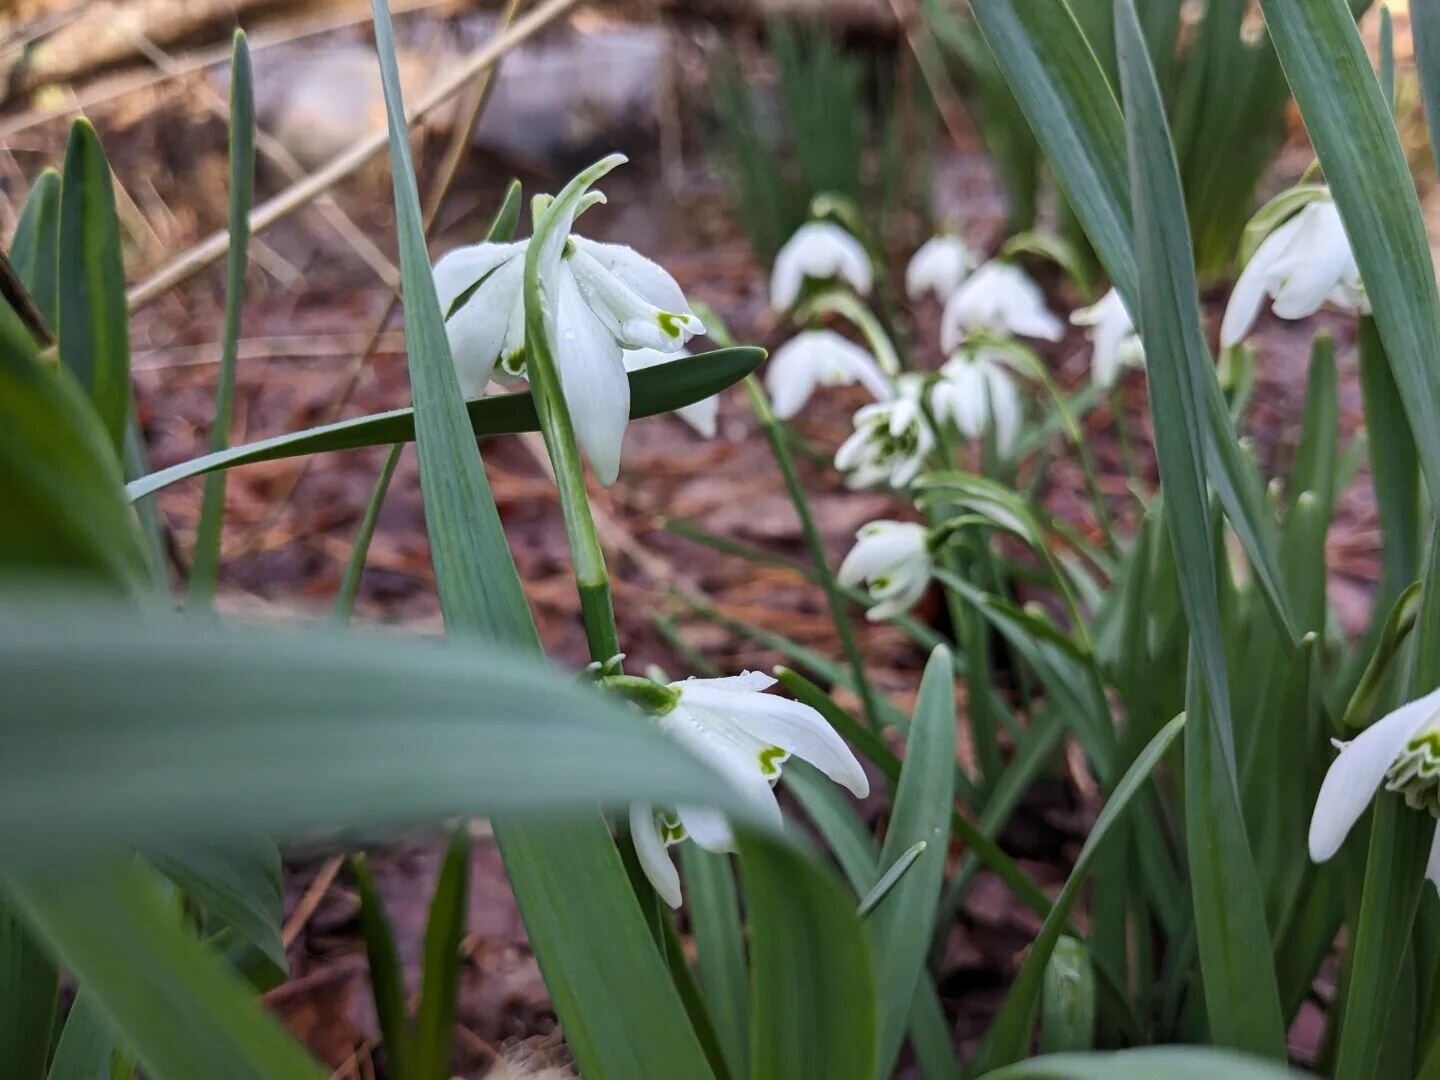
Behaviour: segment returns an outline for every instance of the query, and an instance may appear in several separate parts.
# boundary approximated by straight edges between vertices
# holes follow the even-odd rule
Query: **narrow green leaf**
[[[1094,1041],[1095,981],[1089,953],[1082,941],[1063,935],[1057,943],[1045,971],[1041,1001],[1040,1052],[1045,1054],[1089,1050]]]
[[[35,939],[28,928],[7,904],[0,903],[0,1062],[5,1062],[5,1075],[16,1080],[40,1080],[45,1077],[58,1001],[59,974],[51,958]]]
[[[106,157],[93,127],[84,119],[74,122],[67,145],[61,191],[58,267],[59,320],[57,330],[60,360],[86,392],[100,418],[117,460],[122,456],[131,400],[128,314],[125,296],[125,277],[111,175]]]
[[[51,1064],[48,1080],[128,1080],[133,1075],[136,1062],[118,1048],[109,1021],[98,1004],[94,992],[80,988],[65,1021]]]
[[[214,844],[197,845],[164,851],[147,851],[146,856],[189,897],[204,909],[209,930],[211,922],[231,929],[260,953],[269,964],[271,985],[277,985],[289,976],[288,965],[280,934],[283,911],[282,869],[279,853],[272,841],[260,835],[226,845]]]
[[[985,1067],[993,1068],[1019,1060],[1025,1054],[1050,955],[1061,935],[1096,852],[1135,796],[1143,787],[1186,723],[1183,715],[1172,719],[1142,751],[1118,784],[1099,815],[1060,894],[1045,921],[987,1034],[981,1057]]]
[[[212,453],[224,451],[228,446],[233,403],[236,363],[248,261],[250,207],[254,199],[255,131],[253,77],[247,40],[242,30],[235,32],[231,64],[229,146],[229,240],[226,269],[227,274],[220,363],[217,373],[215,407],[210,443]],[[193,609],[207,609],[212,601],[218,573],[226,481],[224,471],[207,475],[190,569],[189,606]]]
[[[391,447],[368,501],[335,599],[333,610],[335,621],[342,625],[347,624],[351,618],[363,575],[369,549],[384,501],[405,444],[397,443]]]
[[[862,896],[857,907],[857,913],[863,918],[869,916],[882,901],[886,898],[902,878],[911,868],[928,847],[927,841],[921,839],[902,852],[894,862],[884,871],[871,889]]]
[[[956,721],[953,679],[949,651],[940,646],[930,656],[922,681],[879,865],[892,868],[908,848],[921,841],[928,846],[869,919],[874,948],[880,1014],[878,1075],[889,1075],[899,1053],[911,1011],[911,1004],[929,946],[945,867],[954,796]]]
[[[368,964],[370,985],[382,1037],[386,1063],[391,1073],[402,1080],[411,1077],[412,1038],[407,1009],[403,971],[394,938],[393,927],[363,853],[351,858],[351,868],[355,878],[360,904],[360,917]]]
[[[740,858],[751,936],[751,1080],[867,1080],[875,1074],[877,999],[869,947],[852,899],[838,881],[810,861],[798,858],[772,841],[741,835]]]
[[[137,593],[146,577],[146,559],[134,516],[123,497],[121,468],[89,403],[66,371],[40,366],[29,347],[0,342],[0,489],[5,492],[7,527],[0,529],[0,566],[30,574],[72,575],[103,581],[108,585]]]
[[[1383,577],[1375,606],[1383,610],[1418,574],[1421,557],[1420,457],[1417,438],[1407,415],[1403,391],[1396,378],[1374,319],[1362,316],[1358,325],[1360,382],[1368,432],[1371,469],[1383,544]]]
[[[36,874],[8,864],[4,885],[31,925],[89,992],[112,1026],[137,1053],[146,1075],[157,1080],[190,1080],[198,1074],[229,1080],[314,1080],[326,1074],[259,1004],[251,990],[184,928],[179,911],[152,874],[134,860],[91,860],[84,870]]]
[[[1324,517],[1328,520],[1337,496],[1338,451],[1340,438],[1338,384],[1333,337],[1327,332],[1320,332],[1312,343],[1301,431],[1289,477],[1287,496],[1292,506],[1302,492],[1313,491],[1322,503]]]
[[[703,1077],[709,1072],[705,1055],[645,920],[607,826],[598,814],[571,823],[523,827],[499,819],[493,824],[509,879],[550,994],[581,1073],[665,1080],[678,1074]],[[478,452],[457,381],[428,257],[395,54],[393,28],[386,0],[373,0],[374,27],[386,105],[400,250],[416,438],[427,527],[447,631],[460,636],[504,641],[532,654],[539,651],[539,641]],[[520,706],[517,715],[536,720],[534,705]],[[610,739],[619,733],[603,719],[598,725]],[[404,434],[383,439],[390,444],[404,440]],[[653,801],[673,805],[675,797]]]
[[[452,838],[446,852],[430,908],[425,941],[422,992],[415,1025],[410,1077],[416,1080],[447,1080],[452,1074],[453,1039],[460,977],[460,945],[465,932],[470,872],[470,844],[466,825],[461,825]]]
[[[1440,372],[1433,360],[1440,352],[1440,305],[1429,248],[1414,184],[1383,94],[1345,0],[1262,0],[1261,6],[1273,41],[1346,229],[1410,425],[1433,500],[1440,502]]]
[[[748,1038],[749,997],[747,965],[737,892],[729,857],[705,851],[697,844],[682,845],[682,865],[691,925],[698,954],[699,979],[730,1071],[733,1077],[745,1076],[749,1062]]]
[[[126,488],[132,501],[179,481],[220,469],[258,462],[291,458],[318,453],[416,441],[415,409],[407,408],[356,418],[259,441],[188,461],[135,480]],[[719,393],[755,369],[765,357],[763,349],[738,347],[697,355],[679,363],[670,363],[630,373],[632,420],[668,412]],[[480,437],[536,431],[539,425],[532,396],[527,391],[477,399],[464,403],[470,431]]]
[[[14,233],[10,254],[12,264],[52,330],[57,326],[59,230],[61,186],[60,174],[52,168],[46,168],[36,179],[27,197]]]

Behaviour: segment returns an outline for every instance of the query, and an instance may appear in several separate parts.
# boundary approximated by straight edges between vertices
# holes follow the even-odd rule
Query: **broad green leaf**
[[[692,931],[696,944],[699,979],[732,1077],[744,1077],[749,1062],[748,1043],[749,996],[747,963],[735,880],[728,856],[707,852],[697,844],[682,845],[682,869]]]
[[[34,604],[9,594],[0,606],[0,724],[7,753],[0,755],[0,851],[50,862],[105,841],[160,845],[266,834],[293,835],[328,827],[383,826],[493,813],[551,817],[643,797],[664,805],[699,800],[747,817],[728,787],[642,717],[560,676],[540,661],[490,643],[440,644],[389,635],[281,628],[197,627],[192,621],[51,595]]]
[[[1433,360],[1440,352],[1440,306],[1430,253],[1414,183],[1382,91],[1345,0],[1262,0],[1261,6],[1276,49],[1346,229],[1413,435],[1432,497],[1440,502],[1440,372]]]
[[[146,576],[144,549],[132,511],[125,503],[119,464],[89,403],[67,371],[40,365],[28,343],[0,341],[0,488],[5,494],[7,526],[0,530],[0,566],[6,575],[52,573],[97,579],[122,590],[138,591]]]
[[[134,1074],[135,1061],[118,1049],[112,1025],[97,1002],[96,995],[90,990],[80,988],[68,1013],[51,1062],[48,1080],[116,1080],[117,1076],[127,1079]]]
[[[61,181],[60,174],[52,168],[47,168],[37,177],[28,194],[13,236],[10,254],[11,262],[53,332],[57,324],[57,294]]]
[[[1395,368],[1389,361],[1374,318],[1359,319],[1359,370],[1374,488],[1383,542],[1383,576],[1376,607],[1382,610],[1419,574],[1421,555],[1420,457],[1418,440],[1406,413],[1405,395],[1395,376]]]
[[[317,453],[409,442],[416,439],[415,409],[407,408],[356,418],[259,441],[188,461],[135,480],[126,488],[131,499],[136,499],[184,479],[244,464],[297,457]],[[755,369],[764,358],[763,349],[740,347],[699,354],[680,363],[670,363],[630,373],[632,420],[668,412],[719,393]],[[534,431],[540,428],[532,395],[523,391],[464,402],[472,438]]]
[[[122,454],[131,403],[129,337],[124,270],[111,175],[106,157],[93,127],[84,119],[74,122],[67,145],[61,191],[58,267],[59,322],[56,326],[60,361],[85,391],[97,412],[118,461]]]
[[[666,1079],[677,1074],[703,1077],[709,1072],[706,1058],[646,922],[606,824],[593,815],[564,825],[520,827],[501,818],[493,824],[509,879],[550,994],[581,1073]],[[429,539],[447,632],[464,638],[500,640],[531,654],[539,651],[539,640],[489,487],[457,381],[428,257],[394,46],[393,30],[386,0],[373,0],[374,26],[386,104],[405,305],[407,345],[415,410],[413,418]],[[596,732],[612,739],[619,732],[600,719]],[[517,715],[535,719],[533,707],[521,707]],[[402,433],[384,438],[388,444],[405,440]]]
[[[255,131],[253,77],[247,40],[242,30],[235,32],[231,64],[229,144],[229,244],[227,252],[225,305],[210,446],[212,453],[224,451],[228,446],[233,403],[236,363],[248,261],[249,215],[253,200],[255,161]],[[208,608],[213,597],[219,565],[226,482],[224,471],[206,476],[189,577],[189,607],[196,609]]]
[[[767,840],[741,835],[740,859],[751,937],[751,1011],[750,1034],[752,1080],[869,1080],[875,1074],[877,998],[869,945],[852,898],[830,873]]]
[[[1023,1057],[1028,1045],[1046,969],[1052,952],[1063,931],[1091,863],[1110,830],[1121,820],[1130,802],[1143,787],[1186,723],[1183,715],[1172,719],[1144,749],[1117,785],[1095,822],[1060,894],[1045,921],[987,1034],[981,1057],[985,1067],[996,1067],[1016,1061]]]
[[[179,909],[156,877],[135,860],[111,858],[90,859],[82,869],[30,871],[9,863],[2,884],[36,931],[90,993],[110,1026],[136,1051],[146,1075],[157,1080],[190,1080],[197,1075],[232,1080],[317,1080],[326,1074],[259,1004],[251,990],[185,928]]]
[[[1115,1052],[1046,1055],[985,1074],[982,1080],[1155,1080],[1162,1077],[1166,1080],[1287,1080],[1297,1080],[1299,1075],[1280,1065],[1225,1050],[1205,1047],[1148,1047]]]
[[[888,895],[878,904],[869,920],[876,961],[877,992],[881,1010],[879,1033],[879,1076],[891,1073],[904,1038],[917,983],[921,977],[930,943],[945,866],[954,796],[956,722],[953,678],[948,650],[940,646],[932,654],[925,668],[879,864],[889,869],[908,848],[920,841],[928,845]]]

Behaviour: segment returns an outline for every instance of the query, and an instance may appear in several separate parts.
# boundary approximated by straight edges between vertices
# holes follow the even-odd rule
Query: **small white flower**
[[[1409,807],[1440,818],[1440,689],[1394,710],[1344,745],[1326,773],[1313,811],[1308,838],[1310,856],[1317,864],[1333,857],[1382,784],[1389,791],[1401,793]],[[1426,877],[1440,888],[1440,830],[1429,854]]]
[[[866,612],[869,621],[883,621],[905,612],[919,600],[928,587],[933,567],[926,527],[916,523],[879,520],[864,525],[857,533],[857,542],[839,566],[837,579],[841,585],[852,588],[864,581],[874,605]]]
[[[1370,303],[1338,210],[1329,198],[1311,202],[1268,235],[1259,246],[1236,282],[1222,321],[1220,341],[1227,348],[1238,344],[1248,334],[1266,297],[1271,297],[1274,315],[1292,321],[1310,316],[1327,302],[1348,313],[1369,314]]]
[[[1008,451],[1019,432],[1023,415],[1021,396],[1003,350],[982,347],[961,349],[945,363],[930,390],[930,406],[937,422],[950,422],[965,438],[978,439],[993,425],[997,447],[1002,452]]]
[[[712,438],[716,435],[719,403],[719,396],[715,395],[676,409],[676,414],[704,438]],[[626,371],[640,370],[692,356],[689,350],[683,348],[675,352],[669,352],[648,348],[624,351],[623,361]]]
[[[923,468],[935,440],[922,410],[923,380],[919,375],[905,375],[898,380],[898,395],[893,399],[864,406],[855,413],[853,420],[855,430],[837,450],[834,461],[837,470],[846,473],[846,485],[855,489],[885,484],[897,490],[906,487]]]
[[[780,777],[783,764],[792,754],[806,761],[860,798],[869,794],[869,782],[855,755],[818,712],[806,705],[765,693],[777,681],[763,673],[746,672],[731,678],[694,679],[668,684],[679,696],[674,708],[657,718],[661,727],[714,769],[778,826],[782,816],[772,786]],[[719,852],[734,850],[733,834],[723,815],[705,807],[679,806],[673,814],[657,814],[652,805],[632,805],[629,822],[636,852],[648,879],[670,906],[678,908],[681,898],[679,878],[665,848],[689,836],[707,850]]]
[[[563,392],[570,410],[577,438],[603,484],[612,484],[618,474],[621,444],[629,416],[629,385],[622,356],[623,350],[648,348],[673,353],[704,329],[674,279],[659,265],[623,245],[600,243],[571,234],[566,242],[549,290],[555,305],[551,342]],[[434,268],[437,292],[447,319],[447,333],[461,387],[467,398],[481,397],[491,377],[510,381],[525,377],[523,279],[528,240],[506,244],[484,243],[450,252]]]
[[[786,311],[800,300],[806,281],[822,283],[838,279],[847,283],[859,295],[868,296],[872,286],[872,269],[869,257],[862,244],[841,226],[827,221],[813,221],[800,226],[775,257],[770,284],[770,304],[775,311]]]
[[[939,302],[944,303],[951,297],[977,264],[975,257],[962,240],[952,235],[938,235],[928,240],[915,252],[907,266],[905,278],[906,292],[910,299],[919,300],[929,291]]]
[[[778,348],[768,363],[765,381],[775,415],[786,420],[799,413],[817,386],[844,386],[860,382],[875,398],[883,400],[891,396],[890,383],[871,354],[831,329],[805,330]]]
[[[1063,335],[1063,324],[1046,306],[1043,294],[1037,285],[1018,266],[994,258],[984,264],[969,277],[948,300],[942,314],[941,347],[948,354],[961,345],[969,334],[980,331],[1002,336],[1025,336],[1058,342]]]
[[[1087,335],[1093,344],[1091,371],[1092,379],[1099,387],[1107,389],[1113,385],[1122,367],[1141,367],[1144,362],[1143,346],[1123,301],[1113,287],[1096,304],[1074,311],[1070,317],[1071,324],[1089,328]]]

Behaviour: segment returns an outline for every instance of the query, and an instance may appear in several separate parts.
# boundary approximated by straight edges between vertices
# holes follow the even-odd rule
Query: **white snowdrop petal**
[[[603,323],[585,302],[572,273],[563,267],[558,275],[558,294],[553,346],[562,389],[570,410],[576,436],[602,484],[611,485],[618,476],[622,443],[629,416],[629,383],[625,375],[621,349]]]
[[[868,255],[860,242],[838,225],[824,221],[805,223],[795,232],[776,255],[770,285],[771,307],[776,310],[787,310],[797,302],[807,279],[819,281],[835,278],[843,280],[862,296],[868,295],[872,284],[872,271]]]
[[[651,885],[672,909],[681,907],[682,896],[679,876],[656,824],[654,808],[648,804],[631,804],[629,815],[630,833],[640,865]]]
[[[579,236],[572,236],[575,246],[593,258],[622,281],[646,302],[664,311],[686,314],[691,314],[691,309],[680,287],[673,277],[659,264],[624,245],[598,242]]]
[[[723,720],[717,725],[714,718],[705,711],[692,709],[687,700],[691,692],[682,682],[682,700],[673,711],[659,718],[660,726],[710,766],[764,817],[778,828],[782,822],[782,817],[768,778],[761,772],[758,759],[738,740],[726,737]],[[731,696],[762,696],[746,691],[728,691]],[[706,680],[694,680],[691,686]]]
[[[1369,727],[1343,748],[1326,773],[1313,811],[1309,829],[1308,844],[1312,860],[1322,863],[1334,855],[1380,786],[1391,764],[1420,727],[1440,710],[1440,689],[1397,709]]]
[[[484,243],[458,248],[446,254],[434,265],[433,274],[437,294],[443,314],[448,314],[457,299],[480,282],[504,263],[516,257],[522,263],[526,242],[508,243]]]
[[[710,723],[732,723],[751,737],[765,744],[776,746],[808,762],[861,798],[868,794],[869,783],[858,761],[844,741],[815,709],[797,702],[769,694],[742,694],[729,691],[699,688],[687,695],[686,705]]]
[[[676,808],[681,822],[690,838],[706,850],[716,853],[723,853],[735,850],[735,843],[733,833],[723,814],[710,808],[685,805],[681,805]]]

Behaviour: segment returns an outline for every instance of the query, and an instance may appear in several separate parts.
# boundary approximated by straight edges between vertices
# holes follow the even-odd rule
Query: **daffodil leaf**
[[[412,407],[352,419],[259,441],[188,461],[135,480],[126,487],[132,501],[184,479],[217,470],[264,461],[297,457],[318,453],[414,441],[416,436],[416,414]],[[766,354],[759,348],[739,347],[696,355],[681,362],[664,364],[630,373],[632,420],[668,412],[721,392],[756,369]],[[477,399],[463,403],[471,434],[480,437],[539,430],[533,397],[526,391]]]

